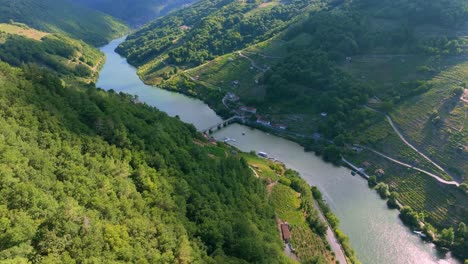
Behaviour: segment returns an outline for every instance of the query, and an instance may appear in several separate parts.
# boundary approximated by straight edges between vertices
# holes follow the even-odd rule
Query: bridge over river
[[[220,122],[201,131],[205,134],[210,134],[222,128],[227,126],[232,123],[233,123],[242,119],[242,117],[236,115],[232,117],[222,121],[223,122]]]

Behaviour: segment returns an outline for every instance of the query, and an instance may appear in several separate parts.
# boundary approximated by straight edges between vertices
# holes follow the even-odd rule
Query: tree
[[[373,188],[377,190],[377,191],[383,200],[390,196],[389,187],[386,183],[380,182]]]
[[[454,241],[455,236],[454,231],[452,227],[450,227],[442,230],[440,236],[438,240],[438,242],[441,246],[448,247],[452,245]]]
[[[398,202],[399,194],[396,192],[394,191],[390,193],[389,198],[387,202],[388,207],[391,208],[398,208],[399,204],[398,206]]]
[[[373,175],[369,177],[368,182],[368,186],[372,188],[373,187],[377,185],[377,177],[374,175]]]

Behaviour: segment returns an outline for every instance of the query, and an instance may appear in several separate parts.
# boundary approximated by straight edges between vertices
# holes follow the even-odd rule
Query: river
[[[236,139],[232,144],[244,151],[263,151],[283,162],[288,167],[298,171],[309,184],[318,186],[335,214],[340,218],[341,228],[349,238],[352,246],[363,264],[424,264],[428,263],[453,264],[460,262],[448,256],[440,255],[432,244],[424,242],[401,223],[397,211],[387,209],[386,204],[376,193],[367,187],[367,182],[358,176],[351,176],[349,169],[342,167],[336,167],[326,163],[312,153],[305,153],[302,147],[295,143],[266,133],[237,124],[234,124],[214,134],[214,138],[221,139],[228,137]],[[194,124],[197,129],[201,130],[219,122],[221,118],[203,102],[180,94],[167,91],[146,85],[138,78],[135,68],[129,65],[126,60],[114,52],[115,48],[124,40],[122,38],[113,41],[101,49],[107,56],[106,63],[101,71],[97,86],[107,90],[112,89],[117,92],[123,92],[138,96],[139,100],[156,107],[172,116],[178,116],[185,122]]]

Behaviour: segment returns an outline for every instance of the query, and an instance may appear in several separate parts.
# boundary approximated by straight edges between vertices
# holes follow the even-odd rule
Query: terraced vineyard
[[[452,180],[452,178],[447,174],[440,170],[431,163],[422,157],[415,151],[405,144],[402,141],[394,131],[386,119],[383,119],[376,123],[363,133],[362,133],[358,139],[359,142],[393,158],[433,173],[447,180]]]
[[[463,82],[468,82],[468,61],[452,67],[438,75],[431,82],[433,88],[423,95],[414,98],[402,105],[391,114],[394,120],[411,142],[424,151],[432,158],[455,175],[468,181],[468,154],[466,146],[468,146],[468,133],[464,126],[466,121],[468,105],[461,101],[458,94],[454,94],[454,89],[463,85]]]
[[[412,207],[415,211],[424,213],[427,221],[437,228],[443,228],[457,225],[461,221],[468,219],[468,196],[463,194],[461,190],[455,187],[442,184],[430,177],[414,170],[405,167],[399,166],[365,149],[361,153],[346,157],[359,167],[365,167],[362,165],[365,161],[372,165],[365,170],[370,175],[374,175],[375,169],[384,169],[385,175],[377,179],[389,184],[390,188],[400,194],[399,200],[402,204]]]

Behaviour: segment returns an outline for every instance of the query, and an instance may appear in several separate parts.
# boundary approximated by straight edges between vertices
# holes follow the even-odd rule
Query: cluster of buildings
[[[261,115],[256,112],[258,112],[256,108],[247,106],[241,106],[237,109],[233,111],[239,116],[255,116],[255,122],[260,125],[270,127],[276,129],[282,130],[286,130],[287,129],[287,125],[280,123],[275,123],[270,120],[265,116]],[[240,98],[235,94],[231,92],[227,93],[226,98],[230,101],[235,103],[239,102]]]

